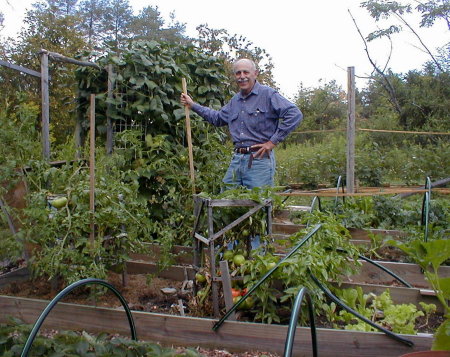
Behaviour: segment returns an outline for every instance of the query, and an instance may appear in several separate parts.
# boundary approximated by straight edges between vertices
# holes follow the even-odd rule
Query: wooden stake
[[[41,107],[42,122],[41,127],[42,125],[41,133],[42,139],[43,157],[47,162],[50,158],[50,150],[49,127],[49,77],[48,58],[48,54],[41,51],[41,101],[42,109]]]
[[[95,226],[94,222],[95,204],[95,94],[91,94],[90,97],[90,157],[89,161],[90,183],[90,210],[91,214],[90,233],[90,239],[91,247],[93,247],[95,235]]]
[[[185,106],[186,128],[188,147],[189,158],[190,172],[190,176],[192,184],[192,189],[194,195],[195,193],[195,177],[194,173],[193,152],[192,144],[191,131],[190,118],[189,107]],[[182,77],[182,83],[183,93],[187,95],[187,88],[186,79]]]
[[[355,193],[355,67],[348,67],[348,89],[347,93],[348,109],[347,132],[347,154],[346,177],[346,185],[348,193]]]

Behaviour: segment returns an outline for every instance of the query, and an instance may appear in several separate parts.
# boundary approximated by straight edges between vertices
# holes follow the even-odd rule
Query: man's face
[[[258,72],[253,67],[252,62],[245,60],[239,60],[234,66],[234,72],[236,81],[243,95],[248,95],[251,91],[255,83],[257,76]]]

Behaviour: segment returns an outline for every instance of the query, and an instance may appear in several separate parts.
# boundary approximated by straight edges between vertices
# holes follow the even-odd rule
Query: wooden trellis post
[[[111,154],[113,150],[113,128],[111,116],[112,104],[108,100],[107,107],[106,115],[107,123],[107,131],[106,150],[107,154]],[[107,65],[108,79],[108,91],[107,95],[110,100],[113,98],[113,69],[112,64]]]
[[[94,220],[95,210],[95,94],[91,94],[90,97],[90,158],[89,162],[90,182],[90,211],[91,215],[90,232],[90,239],[91,247],[95,246],[94,245],[95,233],[95,224]]]
[[[44,160],[49,160],[50,156],[50,151],[49,128],[49,82],[48,59],[48,52],[42,49],[40,53],[41,57],[41,101],[42,123],[41,128],[43,156]]]

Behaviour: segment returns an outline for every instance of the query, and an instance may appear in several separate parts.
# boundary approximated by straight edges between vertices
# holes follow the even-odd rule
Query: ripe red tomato
[[[232,294],[233,299],[234,298],[238,296],[241,296],[241,290],[232,288],[231,290]]]

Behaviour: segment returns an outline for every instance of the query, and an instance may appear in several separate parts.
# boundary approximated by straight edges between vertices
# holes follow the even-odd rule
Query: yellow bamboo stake
[[[185,107],[186,127],[187,138],[188,148],[189,160],[190,172],[190,176],[192,184],[192,189],[194,195],[195,193],[195,176],[194,172],[193,151],[191,134],[190,115],[189,109],[186,105]],[[182,77],[182,85],[183,93],[187,95],[187,88],[186,79]]]

